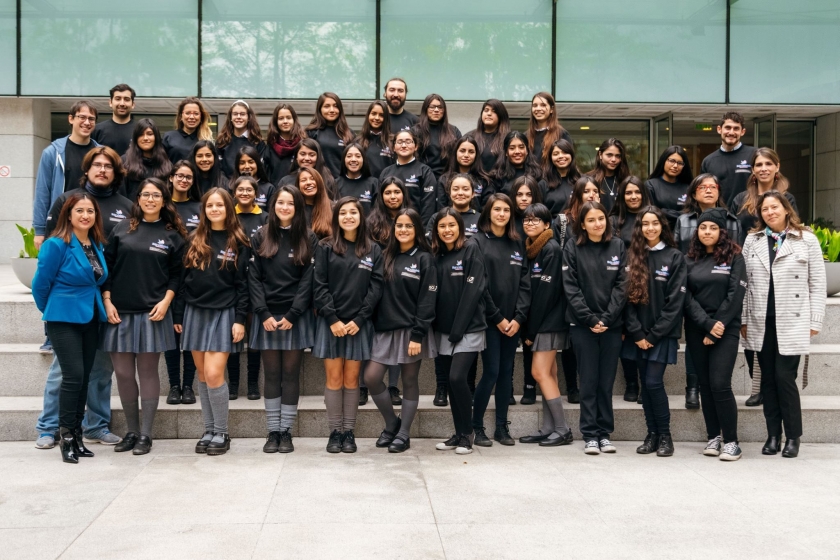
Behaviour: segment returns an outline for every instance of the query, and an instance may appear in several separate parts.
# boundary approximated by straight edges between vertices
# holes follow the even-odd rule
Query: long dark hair
[[[495,202],[501,202],[509,206],[510,211],[510,217],[505,227],[505,237],[518,242],[520,238],[515,226],[514,215],[514,204],[510,197],[502,193],[494,193],[488,197],[487,201],[479,217],[477,224],[478,229],[485,233],[492,233],[492,223],[491,218],[492,208]]]
[[[170,188],[171,194],[174,194],[175,187],[174,186],[175,176],[182,166],[188,168],[193,175],[193,180],[187,194],[188,201],[198,202],[201,198],[201,194],[198,185],[198,172],[194,165],[189,160],[178,160],[172,167],[170,174],[170,184],[172,185]]]
[[[320,175],[325,185],[329,197],[334,199],[336,188],[335,183],[335,179],[327,166],[319,143],[315,140],[311,138],[304,138],[300,143],[298,150],[295,156],[292,160],[289,170],[290,175],[301,170],[301,165],[298,163],[297,158],[301,148],[303,147],[316,152],[316,162],[314,168]]]
[[[609,138],[602,143],[598,149],[598,155],[595,168],[587,174],[592,176],[596,185],[601,189],[607,171],[601,160],[601,154],[611,147],[615,147],[619,150],[621,158],[619,166],[615,170],[615,176],[616,183],[620,184],[630,173],[629,166],[627,162],[626,148],[623,142],[616,138]]]
[[[300,186],[301,176],[304,172],[310,174],[317,186],[317,190],[315,194],[310,227],[315,234],[322,238],[328,236],[333,232],[330,225],[332,213],[331,201],[322,177],[317,170],[308,167],[304,167],[299,170],[296,180],[295,186],[302,193]]]
[[[571,197],[567,203],[565,213],[568,221],[574,223],[577,219],[582,208],[586,203],[583,199],[586,187],[590,183],[600,190],[592,177],[588,175],[583,175],[575,182]]]
[[[245,145],[240,148],[235,157],[233,169],[233,173],[229,181],[229,188],[233,193],[235,183],[241,175],[239,169],[240,162],[243,156],[247,156],[256,162],[256,170],[255,174],[251,176],[256,180],[257,184],[264,183],[270,183],[262,159],[256,149],[256,148],[250,145]]]
[[[431,142],[431,122],[428,116],[428,109],[433,101],[439,101],[443,110],[443,116],[440,122],[440,126],[439,143],[442,163],[446,166],[452,146],[456,140],[455,128],[448,123],[448,113],[445,101],[439,94],[433,93],[426,97],[422,105],[418,123],[415,127],[418,153],[422,155],[429,147]]]
[[[95,197],[84,190],[77,190],[71,192],[67,197],[60,211],[56,221],[56,225],[50,236],[60,238],[66,243],[70,243],[71,236],[74,232],[70,217],[70,213],[75,205],[82,200],[91,200],[95,213],[94,225],[90,229],[88,233],[89,239],[93,242],[101,245],[106,242],[100,208]]]
[[[395,220],[391,215],[391,210],[384,204],[384,192],[386,188],[393,185],[398,187],[402,193],[403,199],[399,211],[411,207],[410,197],[402,180],[394,176],[389,176],[382,179],[379,186],[379,194],[375,199],[373,203],[373,207],[367,221],[368,230],[372,239],[381,245],[385,245],[389,241]]]
[[[223,148],[229,144],[232,140],[234,135],[234,127],[231,118],[233,108],[238,105],[246,109],[248,120],[246,128],[248,134],[247,139],[250,144],[256,145],[262,142],[261,130],[254,111],[250,107],[248,103],[243,100],[236,100],[230,106],[226,114],[226,119],[225,123],[217,136],[216,144],[219,149]]]
[[[693,181],[693,176],[688,155],[681,146],[676,145],[666,148],[660,156],[658,161],[649,178],[661,178],[664,174],[664,168],[667,160],[671,155],[675,154],[681,157],[684,163],[682,170],[676,179],[678,183],[689,184]]]
[[[631,175],[621,182],[618,188],[615,203],[610,211],[610,216],[616,216],[616,228],[620,229],[625,223],[627,216],[630,212],[627,206],[625,197],[627,189],[631,185],[638,187],[640,191],[642,200],[641,199],[640,210],[651,205],[651,197],[648,188],[640,178]]]
[[[144,157],[143,152],[138,146],[137,141],[144,133],[148,129],[152,130],[155,141],[150,159],[152,164],[153,177],[162,179],[169,176],[171,169],[171,163],[162,144],[162,137],[153,119],[143,118],[138,121],[134,127],[132,135],[132,140],[123,159],[126,176],[129,180],[138,181],[146,178],[147,171],[143,161]]]
[[[309,125],[306,126],[306,131],[315,130],[322,130],[331,125],[322,114],[321,110],[327,99],[335,101],[339,114],[334,125],[336,135],[346,143],[352,142],[354,135],[347,122],[342,102],[340,98],[337,94],[330,92],[324,92],[319,97],[316,103],[315,112]],[[386,114],[386,120],[389,115]]]
[[[479,156],[485,147],[484,143],[484,139],[480,133],[485,132],[482,116],[484,109],[489,106],[496,114],[499,121],[490,146],[491,153],[498,159],[502,156],[504,149],[503,144],[505,138],[510,130],[510,121],[508,112],[505,106],[500,100],[494,98],[486,100],[481,108],[476,128],[476,139],[479,148],[478,152]]]
[[[214,143],[209,140],[199,140],[193,147],[188,157],[189,161],[194,167],[196,171],[195,181],[198,182],[199,176],[202,172],[196,164],[196,154],[200,149],[205,148],[209,149],[213,155],[213,166],[210,171],[210,182],[211,188],[218,187],[223,187],[224,183],[224,177],[220,170],[221,166],[219,162],[219,156],[218,151]]]
[[[355,141],[353,141],[346,146],[342,153],[340,165],[340,176],[346,176],[348,172],[345,161],[350,149],[356,148],[360,152],[362,159],[362,165],[360,169],[360,178],[365,178],[371,176],[367,160],[365,156],[365,151],[361,144]]]
[[[609,219],[606,219],[607,212],[604,206],[598,202],[585,202],[580,208],[576,217],[575,228],[576,234],[575,245],[581,245],[588,240],[588,236],[583,227],[587,214],[593,210],[598,210],[604,213],[606,225],[602,240],[604,242],[611,240],[613,233],[613,229]]]
[[[287,185],[280,185],[271,198],[269,204],[270,209],[266,226],[261,229],[261,244],[255,249],[262,258],[273,258],[279,250],[281,238],[285,235],[289,235],[294,254],[294,265],[303,266],[311,260],[312,254],[305,213],[305,203],[302,195],[297,188]],[[292,196],[295,212],[292,218],[291,227],[285,231],[281,226],[280,220],[275,209],[276,201],[281,193],[288,193]]]
[[[290,132],[291,139],[301,141],[306,138],[306,134],[299,121],[298,115],[292,105],[285,103],[280,103],[275,107],[269,125],[266,143],[270,145],[277,143],[282,138],[280,129],[277,124],[278,115],[281,110],[288,110],[292,117],[294,123]]]
[[[239,256],[239,246],[250,247],[249,238],[244,232],[236,215],[233,199],[225,188],[215,187],[207,191],[201,199],[199,224],[190,236],[190,242],[184,257],[184,267],[204,270],[209,266],[214,257],[209,242],[210,235],[212,230],[209,220],[206,215],[206,203],[212,195],[218,195],[222,198],[226,212],[224,227],[227,235],[226,253],[234,253],[234,267],[236,267]],[[227,263],[226,259],[221,259],[219,270],[224,269]]]
[[[571,160],[568,172],[565,178],[570,184],[574,185],[581,175],[577,165],[575,149],[572,143],[562,138],[550,145],[547,158],[543,166],[543,175],[549,191],[558,188],[564,179],[554,165],[552,159],[554,149],[558,149],[571,156]]]
[[[657,206],[648,205],[641,208],[634,226],[630,245],[628,251],[627,298],[630,303],[644,305],[649,303],[649,289],[650,268],[648,259],[650,248],[642,230],[643,218],[645,214],[652,214],[656,216],[661,225],[660,241],[672,248],[676,247],[666,216]]]
[[[161,179],[154,178],[147,178],[142,181],[138,188],[137,195],[130,212],[129,228],[128,232],[130,233],[138,228],[140,223],[143,219],[144,215],[139,203],[141,193],[146,185],[153,185],[161,194],[163,203],[160,212],[160,219],[165,223],[165,229],[176,231],[178,234],[185,238],[187,234],[186,230],[172,200],[170,191]]]
[[[733,240],[729,236],[728,231],[724,228],[719,228],[719,237],[712,254],[715,263],[719,265],[727,263],[731,264],[735,256],[742,252],[742,248]],[[698,232],[699,227],[694,230],[686,257],[695,261],[702,259],[707,253],[706,246],[700,241]]]
[[[511,179],[515,176],[517,169],[510,161],[507,153],[511,143],[515,140],[520,140],[523,144],[527,153],[522,166],[525,175],[530,176],[539,181],[542,177],[542,169],[537,161],[533,156],[528,146],[528,140],[524,133],[517,131],[511,131],[505,136],[503,146],[504,153],[497,161],[492,173],[494,178],[500,183]]]
[[[455,176],[460,173],[460,165],[457,160],[457,153],[460,147],[465,143],[469,143],[474,147],[476,154],[473,162],[468,171],[474,181],[481,182],[483,186],[489,186],[492,180],[489,174],[485,172],[481,164],[481,152],[475,137],[472,133],[468,133],[457,140],[452,144],[446,165],[446,170],[441,176],[439,180],[440,183],[448,193],[448,185]]]
[[[561,139],[564,131],[563,127],[560,125],[556,111],[556,103],[554,97],[548,92],[542,91],[535,94],[532,98],[531,103],[538,97],[542,98],[546,101],[550,108],[551,115],[549,120],[548,129],[545,135],[541,154],[534,154],[539,162],[547,162],[550,166],[550,155],[554,144],[557,140]],[[531,111],[527,133],[529,153],[533,151],[538,122]]]
[[[386,147],[391,145],[391,137],[389,112],[387,104],[382,100],[375,100],[369,106],[365,114],[365,118],[360,133],[360,142],[365,151],[367,150],[373,137],[378,135],[373,133],[369,120],[369,116],[375,106],[380,108],[383,112],[383,123],[378,134],[381,144]]]
[[[384,251],[384,280],[391,281],[395,279],[394,269],[394,262],[396,258],[401,252],[400,243],[396,238],[395,234],[396,220],[401,216],[407,216],[411,221],[414,228],[415,236],[414,242],[422,251],[431,252],[431,248],[426,240],[424,233],[424,228],[421,217],[417,211],[411,208],[405,208],[400,210],[395,219],[389,241]]]
[[[458,250],[462,248],[466,242],[465,229],[463,219],[457,211],[450,207],[445,207],[438,211],[434,216],[431,231],[431,247],[433,254],[437,256],[447,250],[446,245],[440,238],[438,232],[438,224],[445,217],[450,216],[454,218],[459,228],[459,235],[454,244],[453,250]]]
[[[511,189],[511,194],[510,198],[513,204],[512,209],[512,215],[520,219],[523,215],[516,202],[517,195],[522,186],[527,186],[531,193],[531,204],[539,203],[543,203],[542,193],[537,182],[534,178],[527,175],[523,175],[515,180]]]
[[[334,206],[332,220],[332,231],[331,235],[322,241],[330,246],[333,252],[339,255],[343,255],[346,250],[346,242],[344,238],[344,232],[341,228],[339,215],[342,207],[347,204],[352,204],[357,208],[360,218],[360,222],[357,231],[355,246],[355,253],[358,258],[362,258],[370,252],[373,244],[373,242],[367,232],[364,210],[357,198],[348,196],[338,200]]]
[[[692,180],[687,190],[686,203],[683,212],[686,213],[694,213],[698,215],[698,218],[702,210],[699,204],[695,199],[695,195],[700,185],[708,179],[713,179],[718,186],[718,197],[716,201],[715,207],[718,207],[728,209],[722,200],[719,181],[712,173],[701,173]]]

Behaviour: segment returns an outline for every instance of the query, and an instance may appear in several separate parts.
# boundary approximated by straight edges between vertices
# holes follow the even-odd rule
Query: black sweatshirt
[[[429,129],[430,133],[429,144],[425,150],[419,151],[417,155],[420,160],[431,168],[436,178],[439,178],[445,169],[445,157],[441,150],[440,141],[440,136],[442,129],[442,125],[435,125],[430,123]],[[462,134],[458,128],[449,124],[453,130],[456,140],[461,138]]]
[[[394,279],[384,281],[382,297],[374,316],[374,325],[376,332],[385,332],[411,328],[410,341],[420,343],[428,332],[434,318],[438,289],[436,263],[434,257],[429,253],[415,246],[411,250],[398,254],[394,261]]]
[[[436,257],[438,280],[438,293],[434,326],[437,332],[447,335],[450,342],[455,343],[461,340],[466,333],[483,332],[488,328],[485,317],[484,296],[486,285],[486,274],[480,249],[471,239],[459,250],[445,251]]]
[[[239,151],[242,147],[249,146],[254,147],[265,165],[268,149],[264,141],[260,141],[255,145],[245,136],[237,136],[233,135],[229,143],[224,147],[217,147],[219,155],[219,160],[222,166],[220,171],[227,177],[232,177],[234,174],[236,157]]]
[[[371,318],[382,294],[383,274],[383,259],[379,245],[372,243],[370,252],[360,259],[355,255],[356,243],[345,241],[345,251],[343,255],[337,255],[326,242],[319,243],[315,252],[314,287],[314,298],[317,311],[331,325],[339,321],[346,323],[351,321],[360,327]]]
[[[234,265],[234,254],[226,252],[228,232],[211,230],[208,241],[213,258],[203,270],[185,266],[180,284],[180,294],[175,298],[174,324],[182,324],[186,304],[205,309],[222,309],[235,308],[235,323],[244,325],[249,311],[249,298],[247,280],[247,272],[250,256],[250,249],[242,244],[238,248],[238,254]]]
[[[701,165],[700,173],[712,173],[716,178],[720,186],[720,196],[725,205],[730,206],[735,196],[746,190],[747,183],[752,171],[749,161],[757,148],[743,144],[738,148],[729,152],[718,149],[706,156]]]
[[[613,235],[621,238],[624,243],[625,248],[629,248],[630,244],[631,244],[633,232],[638,214],[627,211],[625,215],[625,219],[624,223],[620,229],[618,227],[618,216],[614,215],[610,217],[611,225],[613,229]]]
[[[116,225],[129,218],[133,203],[114,190],[113,193],[107,196],[96,196],[95,199],[99,206],[102,217],[104,234],[108,236]],[[88,192],[83,188],[73,189],[62,194],[51,207],[47,217],[45,232],[46,237],[49,237],[56,226],[56,223],[61,210],[67,198],[76,192]]]
[[[550,153],[549,156],[549,160],[545,161],[542,159],[543,155],[542,153],[544,145],[544,141],[548,128],[535,131],[534,138],[534,145],[532,150],[530,150],[541,166],[546,163],[550,163]],[[560,138],[572,143],[573,142],[567,130],[563,128]]]
[[[480,213],[488,197],[495,192],[490,182],[477,175],[470,174],[475,184],[474,195],[472,201],[472,206]],[[451,200],[447,192],[448,183],[454,175],[448,174],[444,174],[439,178],[436,190],[437,204],[437,208],[439,209],[451,206]]]
[[[253,213],[237,212],[236,215],[246,235],[251,238],[267,223],[268,215],[264,210],[259,213]]]
[[[259,182],[258,185],[256,194],[255,203],[259,208],[265,212],[268,204],[275,191],[275,186],[269,182]]]
[[[228,179],[223,175],[219,175],[217,184],[213,184],[211,180],[211,173],[204,173],[199,170],[195,178],[200,192],[202,196],[212,188],[218,187],[221,188],[227,188]],[[215,165],[220,165],[222,164],[216,161]]]
[[[278,156],[274,149],[270,146],[267,146],[265,158],[266,170],[270,182],[274,185],[279,185],[280,180],[284,177],[289,174],[291,165],[296,155],[297,151],[295,150],[288,155],[283,157]]]
[[[543,247],[537,255],[529,264],[530,271],[531,305],[524,337],[532,342],[538,333],[550,333],[568,331],[569,325],[565,318],[566,300],[562,285],[562,251],[557,241],[552,238]]]
[[[125,154],[132,140],[135,123],[132,116],[128,123],[121,124],[117,123],[111,118],[101,122],[97,123],[91,138],[98,143],[109,147],[116,151],[121,156]]]
[[[648,285],[649,303],[644,305],[627,302],[625,309],[626,330],[635,342],[643,340],[655,345],[665,338],[679,339],[682,332],[683,312],[686,290],[687,267],[684,256],[679,250],[662,244],[662,249],[649,249],[648,254],[649,280]]]
[[[182,222],[188,233],[197,228],[199,224],[200,216],[200,202],[188,200],[183,202],[173,202]]]
[[[339,198],[347,196],[351,196],[357,198],[363,207],[365,217],[369,216],[372,209],[372,205],[378,194],[379,182],[377,178],[371,176],[352,179],[345,176],[339,176],[336,183]]]
[[[160,172],[160,166],[156,165],[150,158],[143,157],[142,160],[144,171],[141,177],[137,178],[130,178],[127,174],[120,189],[120,194],[132,201],[136,201],[140,185],[145,179],[152,177],[159,178],[166,184],[168,179],[166,176],[161,177]],[[125,167],[126,156],[121,157]]]
[[[294,263],[294,253],[289,232],[281,229],[278,251],[273,257],[268,258],[259,256],[258,251],[265,237],[266,228],[256,233],[252,240],[253,247],[248,272],[248,283],[252,309],[262,322],[273,316],[281,316],[294,325],[303,314],[312,308],[312,289],[314,265],[314,255],[301,266]],[[311,250],[314,251],[317,239],[313,233],[308,231]]]
[[[421,214],[422,223],[428,223],[436,211],[436,179],[431,169],[414,157],[409,163],[403,165],[398,163],[388,167],[382,172],[381,178],[395,176],[403,181],[410,197],[412,206]]]
[[[185,241],[177,231],[166,228],[166,224],[161,220],[152,223],[141,221],[136,229],[129,233],[130,220],[124,220],[115,227],[109,236],[104,252],[109,274],[102,291],[111,291],[111,301],[119,313],[147,313],[165,297],[167,291],[171,290],[177,294],[182,273]]]
[[[525,168],[523,167],[515,170],[515,174],[512,178],[505,180],[496,180],[493,189],[495,193],[501,193],[507,195],[515,204],[515,195],[511,192],[514,182],[519,178],[525,175]],[[545,181],[540,178],[537,183],[542,195],[548,190]]]
[[[695,212],[689,212],[680,215],[677,221],[674,231],[674,238],[677,245],[683,254],[687,254],[689,250],[692,238],[698,226],[697,221],[700,215]],[[740,245],[747,234],[742,234],[740,224],[737,218],[731,213],[727,211],[726,227],[729,237]]]
[[[182,130],[171,130],[166,132],[163,136],[162,141],[162,145],[173,165],[180,160],[188,160],[191,152],[193,148],[198,141],[198,129],[189,134]]]
[[[615,176],[610,177],[604,177],[604,178],[599,186],[600,194],[600,203],[606,208],[608,216],[615,203],[615,201],[618,194],[618,189],[620,184]]]
[[[530,284],[528,263],[522,239],[515,241],[506,236],[497,238],[493,233],[480,232],[472,238],[471,243],[476,243],[481,251],[487,276],[487,287],[485,293],[485,307],[489,325],[498,325],[503,319],[516,320],[521,327],[527,320],[530,303]]]
[[[600,321],[611,330],[621,329],[623,322],[622,312],[626,299],[626,253],[623,241],[619,238],[613,237],[609,241],[593,242],[587,238],[580,246],[571,239],[564,245],[563,264],[563,288],[568,300],[566,317],[569,323],[587,327],[594,327]]]
[[[687,292],[685,304],[685,320],[686,330],[692,329],[705,332],[711,340],[716,341],[717,337],[711,335],[711,330],[718,321],[725,325],[725,333],[738,336],[741,324],[743,302],[748,285],[745,260],[742,254],[736,255],[731,263],[717,264],[712,255],[707,254],[697,261],[688,259]]]
[[[395,163],[394,155],[389,146],[382,144],[381,134],[371,133],[370,141],[364,155],[364,158],[368,165],[369,171],[372,177],[377,178],[383,178],[382,171]]]
[[[325,165],[329,168],[334,177],[339,177],[341,166],[343,153],[345,149],[345,142],[337,134],[334,126],[328,126],[322,129],[308,130],[306,132],[309,137],[317,141],[321,149],[323,156]]]
[[[492,153],[491,148],[493,140],[496,136],[496,133],[489,133],[481,132],[476,129],[470,132],[475,137],[481,136],[484,142],[484,147],[479,155],[482,168],[485,173],[491,173],[497,162],[498,157]]]
[[[748,211],[740,209],[746,197],[746,192],[741,192],[733,198],[730,208],[730,212],[735,215],[740,224],[740,238],[736,241],[741,245],[743,245],[749,232],[756,224],[757,218],[757,214],[750,214]],[[798,209],[795,198],[789,191],[783,193],[785,197],[798,215]]]
[[[409,130],[417,124],[420,119],[415,115],[404,109],[400,114],[389,114],[390,133],[395,135],[398,132],[404,130]]]
[[[480,213],[471,207],[467,212],[458,212],[464,222],[464,232],[467,239],[468,239],[479,233],[477,223],[480,217]],[[432,229],[434,226],[434,217],[426,224],[426,231],[427,237],[431,238]]]
[[[545,184],[542,192],[543,198],[543,202],[548,208],[551,213],[552,217],[555,217],[564,210],[569,200],[571,199],[574,186],[565,176],[558,186],[552,189]]]
[[[670,183],[659,177],[648,179],[645,183],[649,190],[651,197],[651,203],[661,209],[666,216],[672,232],[674,231],[675,225],[678,218],[683,212],[687,201],[687,190],[689,185],[682,183]]]

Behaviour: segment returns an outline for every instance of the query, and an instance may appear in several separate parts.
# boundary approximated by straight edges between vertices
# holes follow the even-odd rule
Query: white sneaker
[[[447,440],[443,442],[436,444],[436,450],[450,450],[454,449],[458,446],[459,440],[458,434],[452,436]]]
[[[600,454],[601,450],[598,441],[590,440],[585,443],[584,452],[590,455],[596,455]]]
[[[703,454],[706,456],[716,457],[720,455],[720,452],[722,444],[722,436],[717,436],[710,440],[707,445],[703,451]]]
[[[725,461],[738,461],[741,457],[741,450],[737,442],[731,442],[724,444],[722,453],[720,455],[720,460]]]
[[[463,455],[470,454],[473,452],[470,436],[461,436],[457,447],[454,452],[459,455]]]
[[[608,438],[602,438],[598,443],[601,452],[608,453],[615,453],[616,449],[615,447]]]

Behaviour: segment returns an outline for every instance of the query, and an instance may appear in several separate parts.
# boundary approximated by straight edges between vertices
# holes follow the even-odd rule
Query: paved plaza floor
[[[395,456],[374,448],[374,440],[359,440],[359,453],[330,455],[324,451],[325,440],[296,438],[296,452],[286,455],[261,453],[262,439],[234,439],[230,454],[219,457],[196,456],[189,440],[157,440],[150,455],[116,454],[111,448],[93,444],[96,457],[72,466],[61,463],[58,450],[39,451],[29,442],[0,443],[0,559],[256,558],[448,558],[452,559],[535,558],[839,558],[836,537],[840,528],[840,444],[802,444],[800,459],[761,456],[759,444],[746,444],[741,462],[725,463],[702,455],[702,443],[678,443],[674,458],[636,455],[634,442],[617,442],[617,455],[584,456],[580,441],[569,447],[548,449],[518,444],[511,449],[496,445],[463,457],[433,449],[436,440],[416,439],[407,453]]]

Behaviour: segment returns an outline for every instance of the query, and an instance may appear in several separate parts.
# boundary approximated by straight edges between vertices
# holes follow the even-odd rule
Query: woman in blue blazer
[[[42,312],[62,373],[59,403],[60,446],[63,462],[78,463],[78,457],[92,457],[93,453],[84,446],[81,425],[85,410],[89,376],[92,368],[98,343],[99,323],[107,320],[100,288],[107,278],[107,269],[102,251],[104,236],[102,221],[98,205],[92,195],[79,190],[68,197],[60,212],[53,234],[41,247],[37,269],[31,288],[37,307]]]

